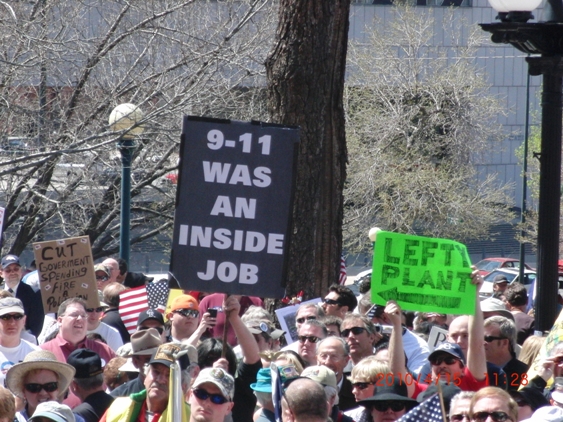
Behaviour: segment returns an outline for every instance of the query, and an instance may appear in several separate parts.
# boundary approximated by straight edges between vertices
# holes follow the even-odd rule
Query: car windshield
[[[481,260],[475,265],[477,269],[487,271],[492,271],[498,268],[501,264],[501,262],[499,261]]]

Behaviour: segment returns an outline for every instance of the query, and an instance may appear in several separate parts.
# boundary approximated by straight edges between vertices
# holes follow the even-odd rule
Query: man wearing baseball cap
[[[4,281],[4,289],[8,291],[15,297],[21,301],[26,315],[25,329],[30,331],[34,336],[38,337],[42,330],[44,318],[43,306],[40,291],[36,292],[28,285],[21,282],[23,276],[19,256],[10,254],[3,257],[1,261],[1,269],[0,274]]]
[[[154,309],[148,309],[140,313],[138,318],[137,325],[137,330],[146,330],[150,328],[155,328],[159,333],[164,344],[167,340],[167,335],[164,328],[164,319],[163,314],[158,311]]]
[[[113,390],[110,395],[113,397],[126,397],[133,393],[138,393],[144,389],[144,381],[145,375],[144,370],[144,366],[149,363],[151,356],[157,351],[158,347],[162,345],[162,341],[161,337],[156,329],[150,327],[150,329],[138,331],[131,335],[131,352],[123,356],[131,359],[133,366],[139,370],[139,376],[135,379],[129,381]]]
[[[15,364],[24,360],[25,356],[34,351],[39,349],[39,347],[27,341],[23,340],[20,336],[26,321],[25,313],[22,302],[18,299],[10,297],[0,299],[0,382],[3,386],[3,380],[8,369]]]
[[[167,316],[171,323],[171,331],[170,333],[173,341],[180,342],[191,337],[196,331],[200,332],[198,338],[206,331],[208,327],[201,323],[201,328],[198,331],[199,322],[199,305],[197,300],[193,297],[186,294],[182,294],[175,298],[171,304],[171,311]],[[197,344],[197,338],[195,342]]]
[[[132,422],[140,420],[159,420],[166,421],[168,417],[170,392],[169,388],[171,375],[170,368],[176,362],[182,372],[182,391],[185,393],[191,380],[187,372],[190,362],[188,355],[179,344],[167,343],[158,347],[157,351],[153,354],[148,365],[144,382],[145,390],[127,397],[120,397],[115,400],[99,422]],[[190,412],[188,405],[185,402],[183,392],[175,392],[181,395],[180,401],[182,406],[180,415],[173,415],[175,422],[188,421]]]
[[[104,385],[102,362],[100,356],[95,352],[89,349],[83,348],[74,351],[67,357],[67,363],[74,367],[76,370],[73,380],[70,385],[70,390],[80,399],[82,403],[73,409],[73,413],[80,415],[87,422],[98,422],[99,420],[115,399],[104,391]]]
[[[199,374],[195,380],[190,391],[189,400],[191,407],[191,413],[190,422],[223,422],[224,418],[230,413],[233,407],[234,385],[234,381],[233,377],[221,368],[204,368]]]
[[[326,366],[318,366],[316,365],[305,368],[301,374],[301,377],[312,379],[322,385],[325,391],[330,408],[330,416],[333,421],[346,422],[353,422],[352,418],[346,415],[340,410],[338,405],[339,403],[337,380],[335,372]]]

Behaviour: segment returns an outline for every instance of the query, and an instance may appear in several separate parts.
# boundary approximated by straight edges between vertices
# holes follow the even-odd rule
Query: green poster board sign
[[[403,310],[473,315],[475,311],[476,286],[471,283],[471,263],[465,245],[451,240],[435,238],[431,238],[380,231],[377,235],[377,239],[374,249],[371,290],[373,303],[383,305],[389,300],[396,300]]]

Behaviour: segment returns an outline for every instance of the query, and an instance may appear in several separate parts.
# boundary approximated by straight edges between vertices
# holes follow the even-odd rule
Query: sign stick
[[[222,339],[223,345],[221,357],[225,358],[227,350],[227,336],[229,324],[229,320],[227,315],[225,315],[225,319],[224,328],[222,336]],[[228,294],[225,294],[224,301],[225,303],[229,296]]]

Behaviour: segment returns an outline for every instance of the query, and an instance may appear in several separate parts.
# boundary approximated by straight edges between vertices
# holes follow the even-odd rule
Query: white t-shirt
[[[123,342],[121,336],[119,332],[116,328],[112,327],[105,323],[100,322],[99,326],[94,330],[88,331],[88,334],[92,333],[96,333],[102,336],[106,342],[109,347],[115,352],[119,349],[119,347],[123,346]]]
[[[0,385],[4,386],[4,380],[6,376],[7,371],[14,365],[18,363],[23,361],[26,356],[33,351],[39,350],[39,347],[28,342],[22,339],[19,345],[15,347],[5,347],[0,345]]]

